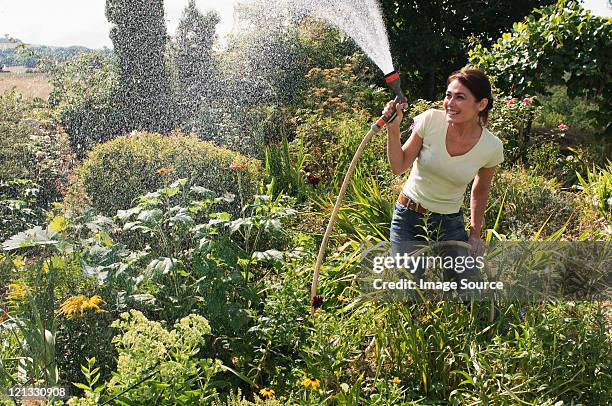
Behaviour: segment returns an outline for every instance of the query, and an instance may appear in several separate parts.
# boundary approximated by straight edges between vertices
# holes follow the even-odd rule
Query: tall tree
[[[386,20],[396,69],[405,76],[421,86],[410,89],[415,96],[433,99],[441,92],[445,79],[453,71],[467,64],[467,52],[471,39],[477,39],[485,45],[490,44],[514,23],[530,13],[534,7],[555,3],[557,0],[481,0],[477,1],[455,0],[382,0],[383,13]],[[409,81],[403,81],[409,90],[410,86]]]
[[[152,131],[167,132],[174,126],[169,79],[166,69],[164,53],[166,48],[167,36],[164,18],[163,0],[106,0],[106,14],[108,21],[113,24],[110,35],[118,62],[119,96],[124,112],[125,130],[139,129]]]
[[[173,45],[173,57],[176,79],[176,87],[177,113],[180,118],[181,124],[186,124],[205,108],[211,105],[212,99],[218,94],[218,77],[219,71],[213,48],[216,37],[215,32],[216,26],[221,21],[217,12],[209,12],[204,16],[197,8],[194,0],[190,0],[184,11],[178,26]]]

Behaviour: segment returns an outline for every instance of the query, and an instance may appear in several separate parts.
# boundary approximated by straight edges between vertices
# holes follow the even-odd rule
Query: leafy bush
[[[79,159],[83,157],[94,145],[108,140],[121,133],[125,125],[117,98],[118,81],[116,67],[109,56],[94,52],[81,55],[56,66],[52,71],[50,82],[53,88],[49,98],[50,105],[56,109],[60,119],[70,137],[70,142]]]
[[[73,158],[69,146],[67,136],[55,127],[53,117],[49,115],[46,105],[39,100],[30,102],[12,91],[0,96],[0,241],[17,232],[40,223],[53,202],[60,200],[67,183],[67,175],[71,167]]]
[[[498,172],[493,181],[490,192],[489,205],[485,214],[485,227],[493,227],[503,200],[503,206],[497,231],[511,238],[528,238],[533,237],[540,227],[548,220],[547,224],[543,231],[542,235],[548,235],[559,229],[569,221],[568,231],[574,230],[577,223],[577,210],[578,206],[575,200],[575,195],[569,192],[560,191],[558,183],[530,173],[526,170],[518,167]],[[465,202],[469,208],[469,200]]]
[[[361,113],[344,113],[331,117],[320,117],[316,115],[306,116],[297,130],[297,137],[304,147],[306,154],[312,158],[306,161],[304,170],[316,174],[321,180],[321,186],[329,190],[339,188],[355,152],[361,141],[370,129],[371,119]],[[386,162],[386,138],[382,135],[372,139],[360,159],[358,164],[359,168],[375,177],[384,185],[390,184],[393,176]]]
[[[521,100],[510,97],[506,97],[500,94],[497,98],[489,119],[488,129],[494,134],[500,138],[504,144],[505,166],[515,162],[520,161],[525,164],[528,160],[527,155],[528,146],[530,143],[533,122],[539,114],[540,104],[537,98],[533,97],[526,97]]]
[[[520,95],[546,92],[546,87],[553,85],[565,85],[570,97],[583,96],[598,104],[599,109],[590,111],[589,115],[597,120],[602,127],[609,127],[611,106],[611,77],[609,72],[610,42],[612,35],[612,23],[609,19],[592,15],[589,11],[585,10],[579,2],[570,0],[559,0],[557,4],[534,10],[533,14],[514,24],[511,32],[504,33],[489,50],[479,44],[469,52],[470,63],[482,67],[487,73],[496,77],[499,85],[505,89],[513,89]]]
[[[120,319],[111,324],[122,333],[112,338],[119,354],[117,371],[108,382],[99,382],[91,377],[98,372],[90,366],[82,369],[90,383],[76,385],[86,391],[86,399],[99,399],[104,390],[109,398],[119,394],[124,401],[173,405],[180,404],[202,404],[210,400],[215,392],[211,385],[211,378],[222,370],[222,364],[216,360],[196,358],[199,348],[203,346],[211,332],[208,322],[204,317],[192,314],[183,318],[174,324],[174,329],[170,331],[158,322],[148,320],[142,313],[136,310],[121,314]],[[83,404],[76,397],[69,404]],[[97,383],[96,388],[91,387]]]
[[[73,186],[81,185],[91,204],[105,214],[114,214],[117,210],[131,207],[136,197],[152,190],[156,190],[174,179],[187,178],[190,185],[202,186],[222,194],[228,191],[236,195],[238,201],[248,201],[253,195],[259,182],[261,170],[259,161],[199,140],[192,136],[186,136],[178,133],[168,136],[152,133],[138,133],[134,132],[126,136],[119,137],[92,150],[83,164]],[[234,163],[234,169],[229,167]],[[239,211],[235,207],[233,212]]]
[[[301,96],[300,113],[311,113],[320,116],[333,116],[339,113],[356,113],[364,110],[369,112],[373,115],[379,114],[383,106],[391,97],[384,88],[380,88],[373,84],[375,76],[365,62],[361,54],[354,54],[344,66],[331,68],[312,68],[306,75],[307,87]]]
[[[550,95],[537,95],[542,105],[542,110],[535,122],[536,125],[552,128],[556,128],[561,124],[567,125],[570,129],[574,129],[583,132],[591,132],[599,129],[596,120],[592,117],[599,107],[594,102],[590,101],[584,97],[569,97],[566,86],[553,86],[549,89]]]
[[[586,173],[587,165],[591,158],[588,147],[579,147],[571,148],[566,153],[562,152],[560,146],[553,142],[545,142],[539,145],[533,145],[528,148],[528,154],[529,170],[532,174],[541,176],[550,179],[555,178],[564,185],[569,186],[573,185],[577,179],[577,173],[581,174]]]

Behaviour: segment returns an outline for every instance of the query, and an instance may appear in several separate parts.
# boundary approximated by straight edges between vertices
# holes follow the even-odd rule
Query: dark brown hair
[[[447,86],[454,80],[458,80],[463,85],[469,89],[478,102],[485,98],[489,101],[484,110],[479,113],[479,116],[483,125],[487,125],[489,112],[493,107],[493,99],[491,89],[491,85],[489,80],[482,70],[470,67],[466,67],[451,74],[447,80]]]

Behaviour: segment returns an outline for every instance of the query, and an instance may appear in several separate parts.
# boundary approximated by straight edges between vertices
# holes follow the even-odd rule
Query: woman
[[[398,105],[396,119],[387,125],[388,134],[387,149],[389,163],[394,174],[399,175],[411,168],[410,174],[396,203],[392,221],[390,237],[393,255],[407,251],[411,241],[422,241],[431,238],[441,241],[457,240],[470,243],[472,256],[482,256],[485,247],[481,235],[484,214],[490,187],[496,168],[503,160],[503,146],[501,141],[486,129],[489,110],[493,107],[490,81],[481,70],[465,68],[448,76],[446,94],[443,102],[444,110],[431,109],[415,117],[412,135],[402,147],[400,140],[400,124],[402,120],[402,112]],[[472,179],[471,200],[471,217],[469,235],[465,231],[462,207],[465,190]],[[385,113],[391,112],[395,105],[391,102],[386,106]]]

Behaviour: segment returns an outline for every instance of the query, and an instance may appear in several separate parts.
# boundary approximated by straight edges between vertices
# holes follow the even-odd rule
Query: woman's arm
[[[480,237],[484,219],[484,214],[486,207],[490,188],[497,166],[487,168],[481,168],[476,176],[472,186],[471,195],[471,216],[469,240],[475,242],[479,241],[482,242]],[[472,246],[478,251],[477,247]],[[483,253],[478,253],[476,254],[480,255]],[[482,247],[484,250],[484,243]]]
[[[403,117],[401,108],[397,106],[397,118],[393,122],[386,124],[388,136],[387,143],[387,154],[389,163],[392,171],[395,175],[399,175],[407,171],[412,165],[421,150],[423,141],[421,136],[414,131],[409,139],[401,147],[401,141],[400,124]],[[386,106],[385,112],[393,107],[393,101]]]

